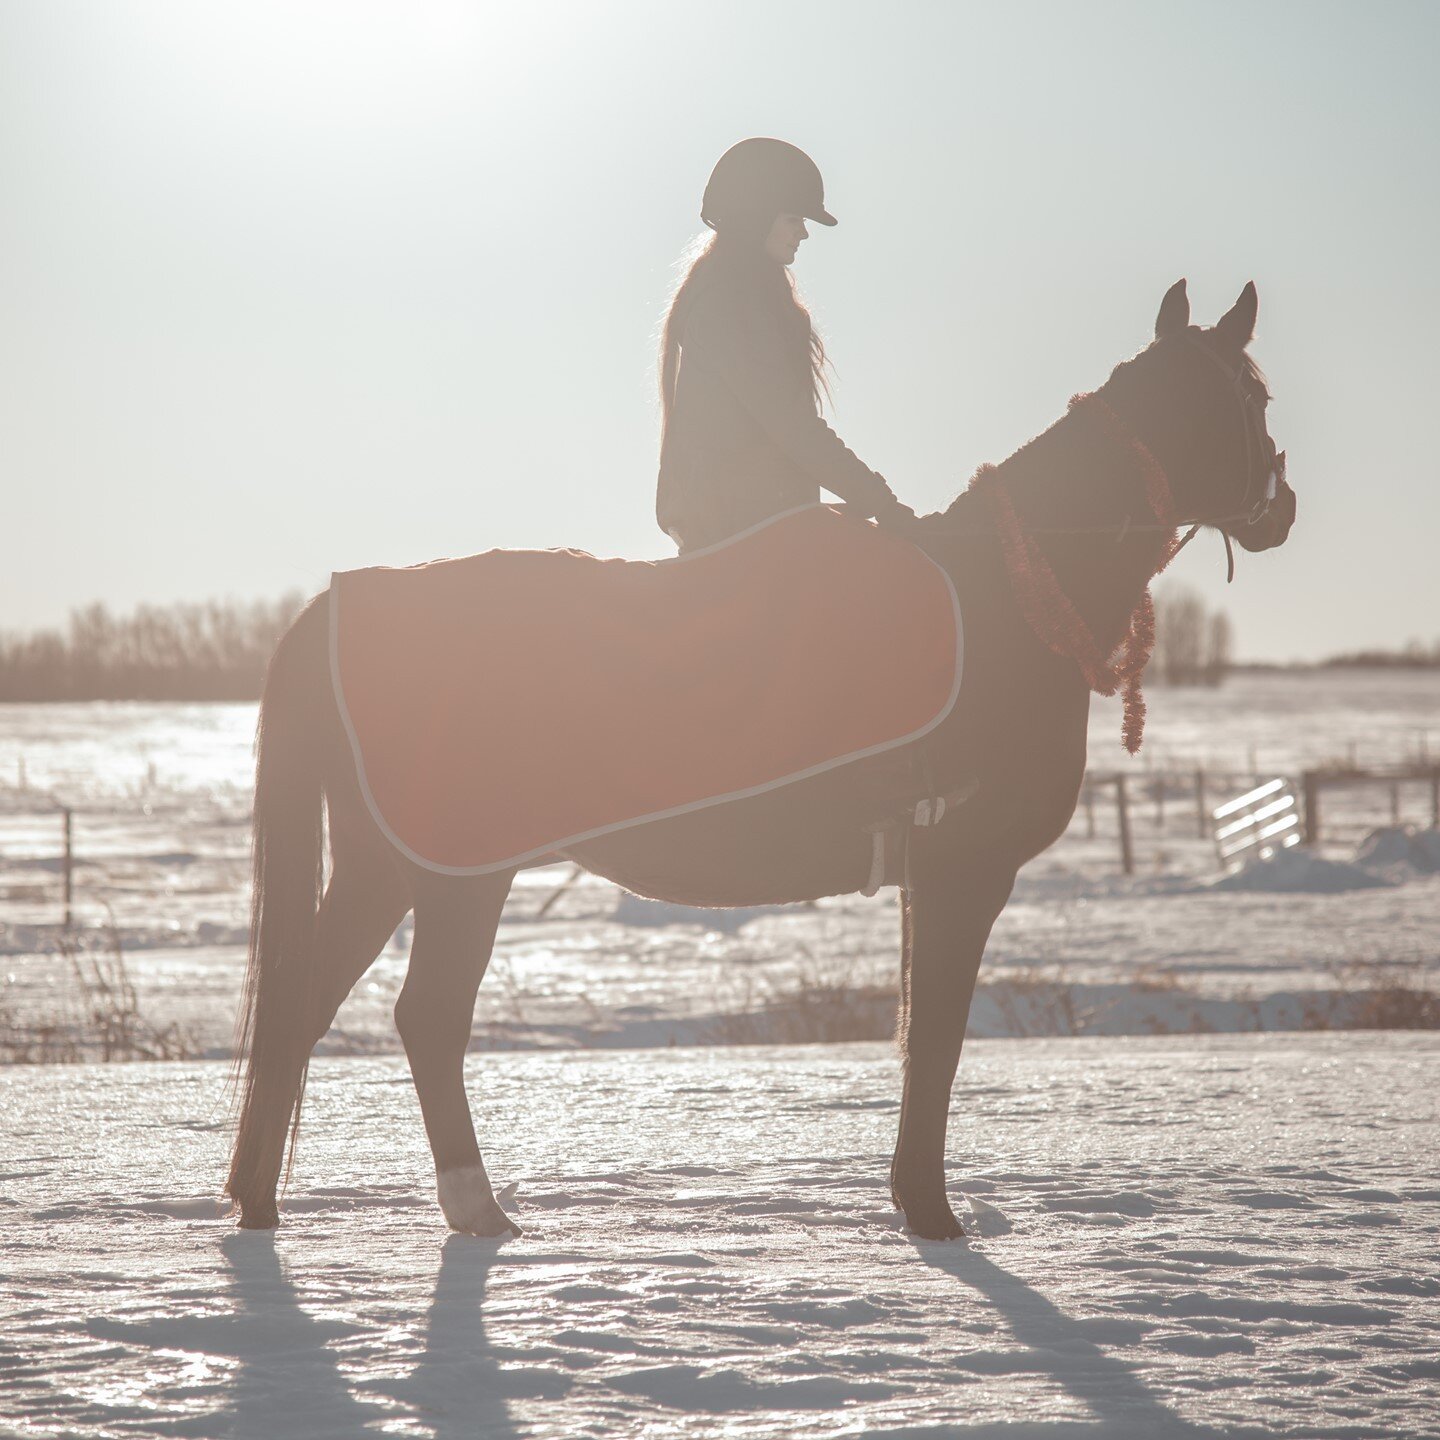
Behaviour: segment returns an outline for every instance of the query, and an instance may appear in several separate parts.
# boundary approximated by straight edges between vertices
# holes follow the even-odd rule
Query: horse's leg
[[[968,848],[958,869],[955,849],[921,841],[912,848],[910,880],[903,895],[902,1011],[898,1028],[904,1066],[904,1089],[899,1131],[891,1172],[892,1195],[914,1233],[927,1239],[951,1239],[964,1233],[946,1198],[944,1158],[949,1102],[978,971],[991,927],[1009,898],[1017,867],[999,854],[981,855]]]
[[[407,1053],[435,1163],[439,1201],[448,1225],[459,1232],[491,1236],[520,1231],[496,1202],[480,1153],[464,1086],[464,1067],[478,988],[489,961],[501,913],[514,871],[492,876],[465,878],[422,877],[416,893],[414,938],[408,974],[395,1008],[396,1022]]]
[[[353,851],[342,842],[340,828],[331,823],[335,843],[335,869],[324,894],[316,922],[313,988],[310,995],[308,1023],[285,1075],[268,1076],[264,1107],[257,1107],[247,1124],[253,1126],[245,1151],[250,1164],[232,1174],[229,1192],[240,1203],[242,1228],[271,1228],[278,1222],[276,1192],[284,1159],[286,1137],[312,1049],[327,1032],[341,1004],[384,947],[410,907],[410,896],[402,875],[387,851],[375,848],[366,853]]]

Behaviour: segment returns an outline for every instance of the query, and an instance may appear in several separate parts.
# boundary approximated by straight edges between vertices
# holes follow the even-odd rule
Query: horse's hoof
[[[937,1213],[914,1214],[906,1212],[907,1225],[913,1235],[921,1239],[937,1241],[946,1241],[965,1238],[966,1232],[947,1204]]]
[[[242,1205],[237,1223],[240,1229],[267,1230],[276,1228],[278,1224],[278,1209],[272,1205]]]
[[[444,1172],[437,1176],[438,1199],[447,1223],[451,1229],[459,1233],[490,1238],[500,1237],[509,1234],[522,1235],[521,1229],[496,1201],[482,1164]]]
[[[501,1211],[500,1217],[481,1217],[473,1222],[458,1226],[446,1219],[453,1232],[483,1238],[504,1238],[510,1236],[519,1237],[523,1236],[523,1229]]]
[[[928,1240],[951,1240],[965,1237],[966,1232],[943,1196],[927,1203],[906,1204],[897,1198],[897,1206],[904,1214],[907,1226],[911,1233],[918,1238]]]

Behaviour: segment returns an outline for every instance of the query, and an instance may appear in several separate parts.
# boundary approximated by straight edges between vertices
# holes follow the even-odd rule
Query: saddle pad
[[[335,574],[330,595],[332,683],[367,803],[382,831],[408,858],[437,873],[480,874],[540,861],[570,844],[649,821],[755,794],[912,741],[940,723],[959,695],[963,639],[958,603],[948,575],[923,552],[904,540],[822,506],[787,512],[717,546],[659,562],[601,559],[576,551],[497,551],[403,569],[374,568]]]

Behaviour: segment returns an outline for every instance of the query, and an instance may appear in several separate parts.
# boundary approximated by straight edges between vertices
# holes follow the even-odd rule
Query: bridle
[[[1228,524],[1258,525],[1268,517],[1285,476],[1286,455],[1279,451],[1263,476],[1256,471],[1256,454],[1263,455],[1265,431],[1263,414],[1245,382],[1246,372],[1243,364],[1231,369],[1227,362],[1195,332],[1187,330],[1183,338],[1202,352],[1225,375],[1241,408],[1242,429],[1245,445],[1245,486],[1239,510],[1232,514],[1192,524],[1175,548],[1175,554],[1193,539],[1204,524],[1218,529],[1225,545],[1227,564],[1227,583],[1233,582],[1235,571],[1232,537],[1223,527]]]

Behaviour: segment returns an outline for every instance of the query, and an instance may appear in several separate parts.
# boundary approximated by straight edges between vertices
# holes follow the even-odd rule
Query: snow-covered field
[[[542,911],[564,868],[519,877],[480,1003],[473,1049],[468,1077],[492,1176],[512,1184],[524,1238],[501,1243],[447,1236],[434,1202],[427,1147],[389,1014],[404,974],[407,925],[356,989],[316,1061],[299,1161],[279,1235],[236,1232],[215,1203],[227,1156],[225,1066],[214,1059],[136,1066],[0,1066],[0,1437],[134,1436],[821,1437],[1440,1436],[1440,1196],[1435,1033],[1349,1029],[1440,1014],[1440,849],[1426,785],[1326,795],[1324,844],[1255,874],[1223,879],[1197,813],[1195,770],[1205,769],[1208,803],[1327,759],[1389,764],[1440,749],[1440,675],[1244,675],[1219,692],[1155,692],[1144,761],[1123,759],[1114,707],[1096,704],[1091,765],[1128,774],[1138,871],[1119,874],[1112,786],[1022,878],[990,944],[952,1110],[951,1189],[970,1238],[947,1246],[914,1241],[890,1207],[885,1176],[897,1118],[898,1064],[887,1044],[795,1044],[885,1036],[892,1022],[898,924],[894,895],[708,916],[645,904],[587,877]],[[227,1054],[245,942],[251,706],[50,706],[0,708],[0,1040],[81,1021],[80,1007],[125,1000],[115,944],[142,1016],[204,1057]],[[76,955],[61,930],[60,806],[74,809]]]
[[[1387,1023],[1397,993],[1434,989],[1440,964],[1440,875],[1384,855],[1355,863],[1365,833],[1390,823],[1392,798],[1384,787],[1325,794],[1325,853],[1275,868],[1258,888],[1234,889],[1220,878],[1212,842],[1202,836],[1193,779],[1202,766],[1210,806],[1266,777],[1341,758],[1373,766],[1440,752],[1440,672],[1242,674],[1217,691],[1153,691],[1145,752],[1134,763],[1121,752],[1115,703],[1096,701],[1091,736],[1092,770],[1128,773],[1137,864],[1134,877],[1120,875],[1112,784],[1098,789],[1092,819],[1083,806],[1065,839],[1026,870],[991,942],[972,1019],[972,1034],[1145,1033]],[[74,808],[75,909],[88,943],[102,951],[117,937],[144,1016],[158,1026],[180,1025],[194,1054],[221,1055],[228,1049],[244,951],[252,706],[0,706],[0,1023],[66,1016],[77,1004],[71,960],[59,953],[61,804]],[[520,876],[479,1003],[477,1046],[613,1046],[883,1036],[892,1010],[898,927],[894,892],[769,912],[708,915],[649,906],[589,879],[569,889],[542,920],[537,912],[565,875],[564,867]],[[325,1046],[330,1053],[393,1050],[397,1043],[389,1014],[404,974],[409,928],[404,927],[347,1004]],[[1394,796],[1403,822],[1428,826],[1432,802],[1425,782],[1410,782]]]
[[[944,1245],[913,1241],[891,1211],[884,1177],[896,1119],[897,1061],[884,1045],[472,1055],[469,1081],[494,1178],[515,1184],[523,1238],[502,1243],[447,1236],[435,1204],[417,1108],[401,1061],[391,1057],[324,1059],[314,1068],[307,1128],[280,1231],[235,1232],[214,1204],[225,1162],[221,1064],[16,1068],[0,1071],[6,1130],[0,1170],[0,1434],[25,1437],[256,1436],[672,1437],[911,1436],[1165,1440],[1165,1436],[1422,1437],[1440,1435],[1440,1192],[1436,1140],[1440,1038],[1413,1033],[979,1041],[966,1050],[949,1143],[953,1190],[972,1238]]]

